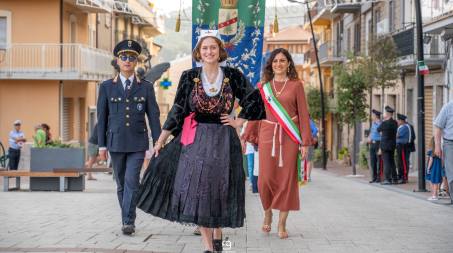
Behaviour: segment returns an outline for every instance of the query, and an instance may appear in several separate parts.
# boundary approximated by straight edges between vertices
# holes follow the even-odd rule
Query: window
[[[358,55],[360,51],[360,44],[361,34],[360,27],[360,23],[356,23],[358,24],[355,24],[354,45],[354,55]]]
[[[347,31],[347,37],[346,44],[347,44],[346,48],[349,53],[351,50],[351,28],[348,28]]]
[[[0,17],[0,47],[1,47],[6,44],[7,36],[7,18],[5,17]]]
[[[393,31],[394,27],[394,3],[393,1],[389,1],[389,30],[390,32]]]
[[[6,11],[0,10],[0,49],[4,49],[8,46],[7,45],[11,43],[11,13],[10,11]]]

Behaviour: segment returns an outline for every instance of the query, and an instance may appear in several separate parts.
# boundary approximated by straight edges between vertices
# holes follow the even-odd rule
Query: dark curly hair
[[[265,83],[271,81],[274,77],[274,73],[272,67],[272,63],[275,58],[277,54],[282,53],[287,59],[289,63],[289,71],[287,74],[289,80],[299,80],[298,74],[295,68],[295,65],[293,60],[290,54],[286,49],[282,48],[278,48],[271,52],[270,56],[265,65],[265,67],[263,73],[262,82]]]

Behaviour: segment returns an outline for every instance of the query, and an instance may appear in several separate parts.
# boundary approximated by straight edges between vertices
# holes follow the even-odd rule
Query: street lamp
[[[309,19],[311,31],[313,44],[315,52],[316,59],[318,71],[320,86],[321,113],[322,143],[322,164],[324,171],[326,168],[326,160],[327,162],[326,151],[325,118],[324,98],[323,83],[322,76],[319,59],[318,54],[317,44],[314,32],[310,10],[309,3],[308,1],[302,2],[300,2],[296,0],[287,0],[290,2],[304,5],[305,3],[307,10],[307,12]]]

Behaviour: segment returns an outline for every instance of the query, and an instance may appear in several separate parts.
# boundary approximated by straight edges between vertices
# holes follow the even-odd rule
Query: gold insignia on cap
[[[199,83],[200,81],[200,79],[196,77],[192,80],[196,83]]]
[[[128,47],[131,47],[132,45],[132,41],[130,40],[128,40]]]
[[[223,82],[224,80],[224,83],[228,83],[229,82],[229,78],[224,78]]]

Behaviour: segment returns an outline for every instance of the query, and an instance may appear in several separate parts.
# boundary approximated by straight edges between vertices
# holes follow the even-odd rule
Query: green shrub
[[[45,146],[47,148],[71,148],[76,147],[75,145],[63,143],[59,140],[55,140]]]
[[[359,156],[359,163],[360,167],[364,169],[368,169],[368,157],[369,149],[367,145],[366,144],[362,144],[360,147]]]
[[[315,149],[314,151],[314,155],[313,160],[315,162],[321,162],[322,160],[322,150],[318,148],[319,149]]]
[[[338,158],[339,160],[343,160],[346,154],[346,157],[349,153],[348,148],[346,147],[344,147],[340,149],[338,153]]]

